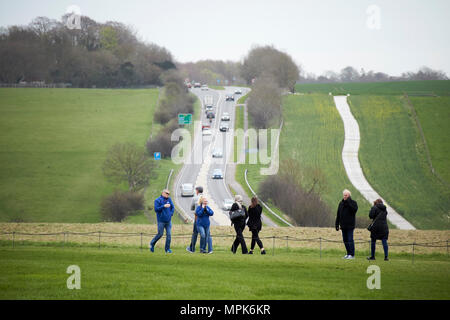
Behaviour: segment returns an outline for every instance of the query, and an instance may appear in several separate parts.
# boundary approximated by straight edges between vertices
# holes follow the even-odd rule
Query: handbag
[[[245,217],[245,213],[243,209],[244,208],[241,208],[230,212],[230,220],[235,220],[242,217]]]

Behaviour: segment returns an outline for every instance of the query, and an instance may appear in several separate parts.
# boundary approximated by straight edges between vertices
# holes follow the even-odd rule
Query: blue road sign
[[[157,160],[161,160],[161,153],[159,152],[155,152],[154,155],[154,159]]]

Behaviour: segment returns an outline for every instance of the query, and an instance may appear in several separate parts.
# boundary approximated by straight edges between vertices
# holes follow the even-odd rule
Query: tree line
[[[411,71],[402,73],[401,76],[391,76],[383,72],[367,71],[363,68],[359,71],[355,68],[351,66],[347,66],[338,73],[333,71],[327,71],[318,77],[312,73],[307,73],[301,72],[298,83],[328,83],[351,82],[377,82],[400,81],[429,80],[450,80],[443,71],[438,70],[434,70],[426,66],[422,67],[417,71]]]
[[[130,27],[118,22],[99,23],[88,17],[81,15],[79,28],[73,29],[68,28],[66,23],[70,16],[65,14],[60,21],[43,17],[37,17],[29,25],[0,28],[0,83],[13,84],[27,82],[63,83],[75,87],[121,87],[159,85],[163,84],[160,77],[164,71],[175,67],[171,53],[163,47],[139,41],[134,30]]]

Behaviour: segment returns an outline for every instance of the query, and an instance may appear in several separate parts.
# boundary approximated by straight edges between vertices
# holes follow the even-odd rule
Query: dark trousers
[[[259,230],[255,229],[250,229],[251,233],[252,233],[251,250],[252,250],[252,252],[255,247],[256,242],[261,250],[263,247],[262,241],[259,238]]]
[[[243,232],[245,228],[245,224],[241,225],[242,224],[234,224],[234,226],[236,233],[236,238],[232,246],[232,252],[235,254],[240,243],[242,250],[243,255],[248,253],[248,251],[243,234]]]
[[[387,239],[381,239],[385,256],[386,257],[388,257],[388,248]],[[374,257],[375,257],[376,239],[371,239],[371,256]]]
[[[342,229],[342,235],[344,244],[348,255],[354,256],[355,254],[355,247],[353,235],[354,233],[354,229]]]

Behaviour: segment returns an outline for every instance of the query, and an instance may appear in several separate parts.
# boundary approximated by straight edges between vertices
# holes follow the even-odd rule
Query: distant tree
[[[149,158],[145,150],[132,143],[125,143],[123,144],[115,144],[109,151],[103,166],[103,172],[105,176],[110,182],[118,184],[125,182],[128,184],[129,190],[135,192],[149,185],[149,180],[157,175],[155,174],[156,162]]]
[[[135,192],[131,192],[115,191],[114,193],[108,196],[104,197],[101,203],[100,208],[102,216],[105,221],[121,222],[128,216],[134,212],[144,209],[144,198],[143,194]]]
[[[281,117],[281,91],[273,79],[269,78],[259,78],[254,84],[248,98],[248,111],[252,120],[253,124],[255,128],[269,128],[271,125],[279,122]]]

